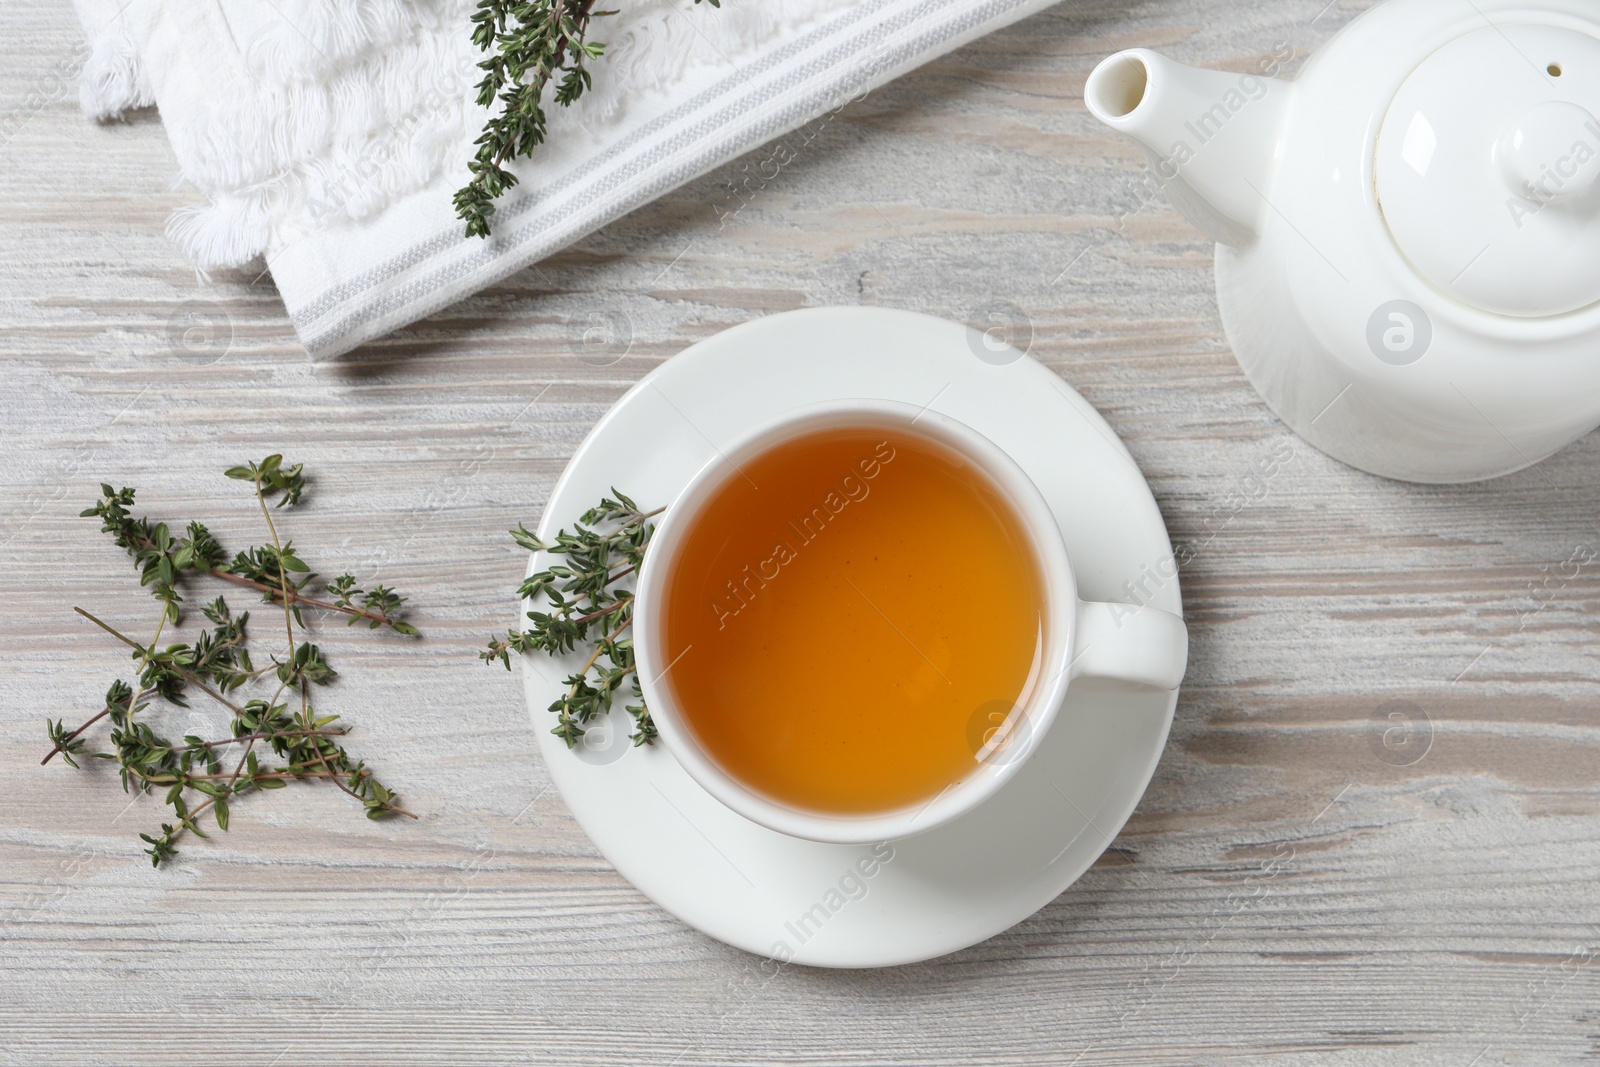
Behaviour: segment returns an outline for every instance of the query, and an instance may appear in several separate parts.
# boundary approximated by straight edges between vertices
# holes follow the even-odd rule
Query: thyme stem
[[[41,766],[48,764],[54,756],[63,750],[65,744],[75,739],[91,726],[111,712],[109,704],[98,713],[65,737],[64,741],[55,745],[40,762]]]
[[[287,597],[289,601],[378,623],[393,626],[396,620],[384,614],[347,605],[343,605],[316,598],[303,593],[291,586],[287,590],[275,584],[267,584],[244,577],[219,566],[205,569],[204,573],[219,579],[268,594],[275,598]],[[151,549],[155,547],[154,542],[142,538],[138,543],[141,548]]]
[[[280,566],[278,571],[279,587],[283,597],[283,611],[288,644],[288,659],[293,662],[295,651],[294,629],[287,574],[287,570]],[[266,502],[262,484],[262,473],[257,470],[254,480],[255,495],[262,514],[268,528],[274,548],[281,560],[283,553],[283,548]]]
[[[210,687],[201,679],[185,668],[173,668],[189,682],[238,715],[244,714],[244,709],[230,701]],[[147,651],[144,647],[87,611],[74,605],[74,611],[86,618],[122,642],[140,651]]]

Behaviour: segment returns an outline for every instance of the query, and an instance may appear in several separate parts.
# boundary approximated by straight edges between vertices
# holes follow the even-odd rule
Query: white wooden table
[[[1600,842],[1596,562],[1600,532],[1600,443],[1589,437],[1536,469],[1484,485],[1434,489],[1386,482],[1343,467],[1295,441],[1248,387],[1220,334],[1206,242],[1163,203],[1140,207],[1140,160],[1083,113],[1081,86],[1095,60],[1120,46],[1152,45],[1195,63],[1245,70],[1285,41],[1305,56],[1364,6],[1347,0],[1075,0],[952,55],[848,108],[723,228],[715,210],[754,159],[730,165],[476,298],[341,361],[313,367],[296,345],[269,280],[238,272],[201,286],[161,237],[166,213],[195,194],[168,188],[173,165],[155,116],[101,128],[80,119],[69,78],[78,36],[68,4],[10,0],[0,10],[0,305],[4,446],[0,477],[0,1058],[6,1063],[717,1064],[1217,1063],[1254,1056],[1295,1064],[1558,1064],[1600,1056]],[[1023,308],[1032,353],[1099,406],[1147,472],[1175,539],[1197,550],[1182,574],[1193,643],[1189,679],[1155,783],[1111,852],[1061,898],[1002,936],[948,958],[900,969],[842,974],[789,967],[769,983],[749,980],[757,961],[684,927],[637,893],[595,852],[548,783],[514,676],[474,660],[485,635],[510,623],[523,557],[502,531],[536,519],[561,467],[598,416],[639,376],[694,341],[755,316],[808,305],[874,303],[971,321],[996,300]],[[111,774],[41,766],[45,718],[85,718],[127,657],[70,611],[79,604],[143,630],[152,608],[125,561],[78,515],[102,480],[138,486],[151,514],[207,518],[229,545],[255,536],[255,518],[222,467],[280,449],[315,472],[314,501],[287,521],[309,557],[409,593],[426,639],[412,644],[326,626],[319,638],[346,675],[324,701],[359,726],[350,747],[378,767],[422,820],[370,823],[332,790],[299,787],[237,805],[231,833],[155,871],[139,851],[162,806],[122,795]],[[597,308],[631,335],[631,348],[584,345]],[[1382,747],[1392,701],[1411,710],[1410,747]],[[196,351],[173,341],[206,316],[226,343]],[[1264,478],[1256,464],[1286,447],[1293,455]]]

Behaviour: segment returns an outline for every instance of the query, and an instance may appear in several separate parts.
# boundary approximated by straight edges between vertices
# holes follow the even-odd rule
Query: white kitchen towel
[[[167,234],[201,270],[244,265],[264,256],[302,344],[315,360],[339,355],[489,286],[706,171],[812,120],[911,68],[1054,2],[1050,0],[724,0],[720,9],[686,0],[640,0],[597,22],[592,35],[610,46],[593,68],[594,90],[571,108],[548,107],[550,139],[513,168],[521,183],[498,203],[491,239],[467,238],[451,204],[488,112],[475,103],[480,54],[470,43],[471,0],[75,0],[91,49],[81,84],[84,111],[97,119],[156,104],[184,179],[208,202],[173,214]]]

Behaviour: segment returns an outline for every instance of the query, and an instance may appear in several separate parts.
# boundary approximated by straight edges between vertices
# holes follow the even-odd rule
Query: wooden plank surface
[[[1596,727],[1600,443],[1590,436],[1536,469],[1480,486],[1428,488],[1388,482],[1342,467],[1295,440],[1248,387],[1223,340],[1211,290],[1210,247],[1163,202],[1140,206],[1140,159],[1083,113],[1081,85],[1096,59],[1124,45],[1153,45],[1188,61],[1243,71],[1286,42],[1304,57],[1366,5],[1335,0],[1070,0],[852,104],[750,198],[760,153],[726,167],[483,294],[345,360],[308,364],[266,279],[239,271],[201,286],[160,235],[166,214],[195,195],[169,186],[173,163],[154,115],[98,128],[79,117],[70,78],[79,35],[67,4],[8,0],[0,14],[0,308],[4,449],[0,478],[0,1063],[914,1064],[1035,1063],[1556,1064],[1600,1057],[1599,732]],[[522,558],[501,531],[534,520],[568,456],[607,406],[646,370],[721,328],[785,308],[864,302],[973,321],[997,300],[1023,308],[1032,352],[1103,411],[1147,472],[1176,542],[1196,549],[1182,576],[1193,644],[1189,679],[1155,783],[1111,852],[1065,895],[1002,937],[922,966],[851,974],[789,968],[766,980],[755,960],[687,929],[634,891],[596,853],[550,788],[513,675],[475,663],[475,646],[509,621]],[[369,823],[329,791],[300,787],[238,806],[227,839],[190,845],[172,867],[152,871],[136,837],[162,814],[151,797],[131,805],[108,774],[39,766],[45,717],[85,718],[126,658],[70,612],[78,603],[140,628],[152,615],[125,562],[78,515],[102,479],[137,486],[152,513],[209,518],[227,544],[256,536],[252,512],[217,472],[228,463],[282,449],[315,471],[314,501],[289,521],[309,556],[410,593],[427,639],[411,644],[324,626],[321,638],[347,675],[326,701],[359,725],[351,744],[401,790],[422,821]],[[1384,708],[1411,706],[1420,760],[1381,747]],[[205,321],[227,342],[190,349],[172,338]],[[585,345],[597,309],[628,345]],[[736,185],[750,202],[721,226]],[[1258,461],[1289,451],[1266,477]]]

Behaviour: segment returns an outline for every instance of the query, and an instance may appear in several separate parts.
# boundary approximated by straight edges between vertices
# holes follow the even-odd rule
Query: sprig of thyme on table
[[[526,617],[534,624],[526,630],[510,629],[506,638],[492,638],[479,657],[487,663],[501,662],[510,670],[510,653],[539,651],[558,656],[594,642],[594,648],[582,667],[564,680],[567,690],[547,709],[557,714],[558,724],[551,730],[572,748],[582,740],[587,725],[611,708],[614,696],[630,678],[637,703],[624,705],[636,725],[630,737],[635,746],[652,744],[658,735],[644,700],[636,669],[633,640],[622,636],[633,620],[634,592],[616,583],[638,572],[655,526],[648,521],[664,509],[643,512],[632,499],[612,487],[613,495],[584,513],[572,531],[561,529],[550,543],[520,526],[509,533],[526,550],[562,557],[564,561],[530,575],[518,590],[524,601],[545,595],[550,610],[527,610]]]
[[[136,490],[101,484],[102,498],[81,515],[101,519],[103,532],[132,557],[142,581],[161,606],[152,638],[143,644],[79,607],[75,611],[132,649],[138,687],[118,678],[108,689],[102,709],[75,730],[46,719],[52,748],[40,762],[46,765],[58,752],[72,768],[84,757],[116,762],[124,791],[162,791],[178,822],[162,824],[160,835],[141,834],[154,866],[177,854],[174,842],[186,831],[207,837],[198,820],[209,809],[218,829],[228,830],[232,800],[249,793],[281,788],[293,781],[328,780],[361,803],[369,819],[396,813],[415,818],[361,761],[354,761],[335,739],[347,734],[335,715],[317,715],[311,700],[312,687],[327,686],[337,675],[316,645],[296,637],[304,605],[319,608],[411,636],[418,632],[399,615],[405,598],[381,585],[369,591],[357,587],[355,577],[346,573],[325,584],[327,601],[305,592],[317,577],[299,557],[291,541],[281,540],[267,503],[275,495],[277,508],[298,504],[306,486],[303,464],[285,467],[280,454],[227,470],[227,477],[250,482],[271,540],[238,553],[231,562],[205,525],[193,521],[175,538],[167,524],[131,516]],[[282,610],[287,648],[257,669],[246,646],[249,612],[234,615],[221,595],[200,609],[213,626],[190,642],[160,644],[165,629],[181,623],[182,582],[207,576],[261,592],[263,601]],[[228,736],[212,740],[186,734],[181,746],[158,734],[143,715],[156,699],[186,708],[190,689],[201,692],[232,713]],[[88,752],[84,732],[103,718],[110,718],[109,751]],[[277,683],[270,696],[235,702],[228,694],[264,679]],[[264,763],[257,746],[277,757],[277,764]],[[225,768],[224,755],[240,752],[230,771]]]
[[[548,88],[554,82],[553,100],[565,108],[581,97],[593,82],[586,64],[603,56],[606,45],[586,39],[593,19],[618,14],[616,10],[594,10],[596,0],[480,0],[472,16],[472,42],[481,51],[494,53],[477,65],[487,73],[478,84],[477,104],[487,108],[499,101],[501,112],[491,117],[476,142],[478,149],[469,167],[471,180],[453,196],[457,215],[466,222],[465,236],[489,237],[489,218],[495,213],[494,201],[519,181],[503,164],[528,155],[547,138],[547,117],[543,102]],[[722,0],[706,0],[716,8]]]

